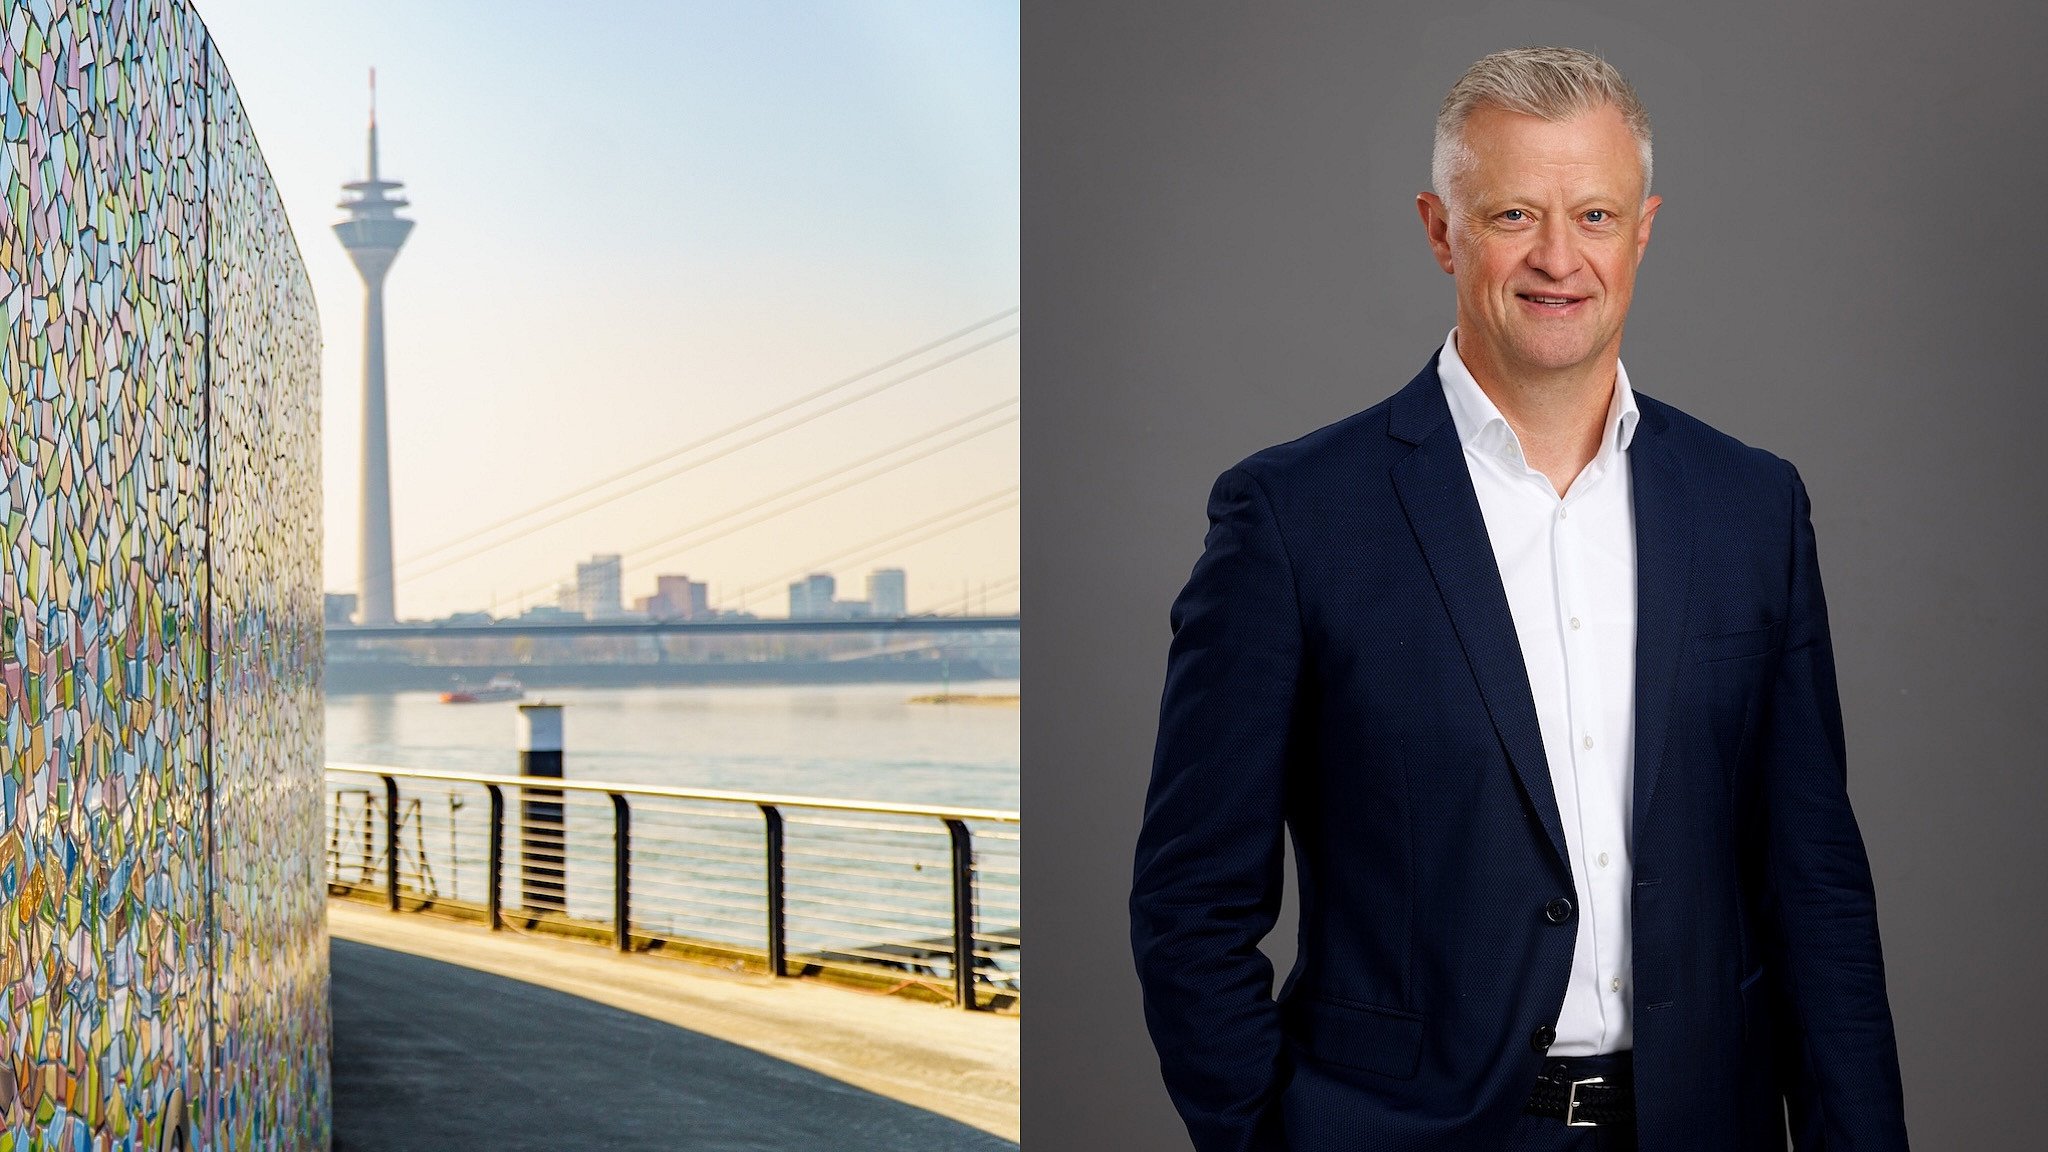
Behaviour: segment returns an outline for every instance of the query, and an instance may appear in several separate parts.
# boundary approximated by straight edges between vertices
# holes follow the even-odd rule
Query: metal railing
[[[657,950],[775,976],[812,976],[923,994],[969,1008],[1016,1008],[1020,1001],[1020,818],[1017,812],[409,769],[337,762],[327,766],[327,879],[331,894],[379,898],[391,910],[430,909],[483,919],[494,931],[509,927],[604,939],[623,952]]]

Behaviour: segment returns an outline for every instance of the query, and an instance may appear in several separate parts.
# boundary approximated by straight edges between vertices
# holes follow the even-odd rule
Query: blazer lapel
[[[1417,446],[1392,469],[1393,484],[1443,600],[1498,735],[1527,800],[1538,817],[1560,862],[1570,867],[1537,715],[1512,615],[1478,501],[1433,360],[1422,374],[1396,395],[1390,408],[1390,434]]]
[[[1664,434],[1669,421],[1638,397],[1643,419],[1629,449],[1636,540],[1637,610],[1633,827],[1643,829],[1662,765],[1685,636],[1693,544],[1690,498],[1680,458]]]

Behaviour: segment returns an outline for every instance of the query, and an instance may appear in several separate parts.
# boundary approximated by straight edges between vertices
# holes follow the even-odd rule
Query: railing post
[[[374,816],[373,812],[374,804],[372,794],[367,788],[362,790],[364,805],[362,810],[361,831],[361,851],[358,863],[358,884],[368,885],[370,876],[376,871]]]
[[[951,840],[953,913],[953,963],[956,1000],[961,1008],[972,1011],[978,1007],[975,994],[974,915],[971,835],[963,820],[945,819]]]
[[[381,777],[385,787],[385,846],[387,854],[386,866],[389,911],[396,912],[400,910],[399,880],[400,867],[398,849],[399,824],[398,819],[398,785],[395,777],[387,775]]]
[[[631,818],[629,803],[621,793],[609,793],[613,804],[615,820],[614,895],[615,946],[619,952],[630,952],[631,946],[630,891],[631,869]]]
[[[502,882],[504,866],[504,822],[505,806],[501,786],[487,783],[489,802],[489,822],[487,848],[487,917],[490,930],[497,931],[502,928]]]
[[[339,878],[341,865],[341,831],[342,825],[341,808],[338,794],[329,786],[327,792],[330,822],[330,841],[328,855],[327,879],[330,884]],[[323,788],[331,782],[323,781]]]
[[[778,977],[786,975],[786,952],[785,879],[783,819],[778,809],[772,805],[764,804],[759,806],[763,813],[766,851],[767,958],[770,975]]]
[[[561,789],[525,788],[522,801],[522,902],[529,911],[566,913],[566,812]],[[523,776],[560,779],[564,773],[562,706],[542,703],[518,705],[521,766]]]

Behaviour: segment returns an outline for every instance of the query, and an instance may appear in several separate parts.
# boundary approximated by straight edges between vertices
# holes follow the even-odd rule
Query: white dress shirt
[[[1439,354],[1438,369],[1505,589],[1531,688],[1574,881],[1576,940],[1571,971],[1550,1054],[1570,1057],[1632,1048],[1630,961],[1631,824],[1636,614],[1635,536],[1627,456],[1638,413],[1625,371],[1619,365],[1598,451],[1560,499],[1550,479],[1526,463],[1517,435],[1460,360],[1454,328]]]

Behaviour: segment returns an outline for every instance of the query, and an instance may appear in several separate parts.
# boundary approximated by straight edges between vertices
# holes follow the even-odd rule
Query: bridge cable
[[[694,525],[630,548],[626,554],[639,557],[630,567],[637,570],[673,555],[677,548],[650,558],[645,553],[670,545],[710,524],[750,511],[945,434],[1017,403],[1017,396],[936,428],[767,496],[758,498]],[[1012,414],[996,422],[968,433],[925,448],[921,451],[818,493],[803,501],[772,513],[778,515],[804,507],[842,491],[936,454],[951,447],[1016,422],[1019,416]],[[694,547],[706,541],[691,541]]]
[[[717,524],[838,477],[880,459],[919,445],[1018,403],[1015,396],[1000,403],[935,428],[850,463],[831,469],[777,492],[724,511],[668,535],[628,549],[625,555],[635,557],[621,572],[642,570],[688,547],[697,547],[809,505],[1018,421],[1016,413],[928,446],[914,453],[834,485],[807,498],[691,540],[650,557],[645,554],[697,534]],[[555,586],[551,584],[530,587],[512,598],[515,607]]]
[[[809,422],[819,417],[875,395],[887,389],[966,357],[1015,335],[1019,330],[1012,328],[931,363],[836,401],[832,404],[774,428],[725,447],[705,457],[687,462],[612,494],[585,503],[525,528],[520,534],[483,544],[408,573],[405,579],[411,581],[488,553],[540,530],[553,526],[661,483]]]
[[[749,417],[716,432],[555,497],[470,532],[399,559],[399,566],[408,565],[487,535],[651,468],[796,408],[941,347],[1017,313],[1021,308],[1014,306],[944,336]],[[928,372],[960,358],[954,356],[926,366],[895,381],[886,388]],[[795,426],[846,406],[842,403],[816,412],[789,426]],[[863,399],[885,389],[879,388],[859,396]],[[1015,334],[1014,329],[998,339]]]
[[[1021,581],[1021,575],[1011,575],[991,583],[986,583],[980,588],[939,602],[934,606],[926,608],[923,614],[936,615],[949,615],[955,605],[959,605],[961,614],[966,614],[975,597],[1000,596],[1014,589]]]
[[[951,510],[789,570],[780,576],[748,586],[739,593],[739,606],[742,610],[756,593],[785,583],[791,578],[815,572],[834,564],[863,562],[958,529],[1019,504],[1017,498],[977,512],[967,519],[926,532],[904,541],[893,538],[961,514],[989,501],[1015,495],[1020,491],[1021,485],[1013,486],[968,502]]]

